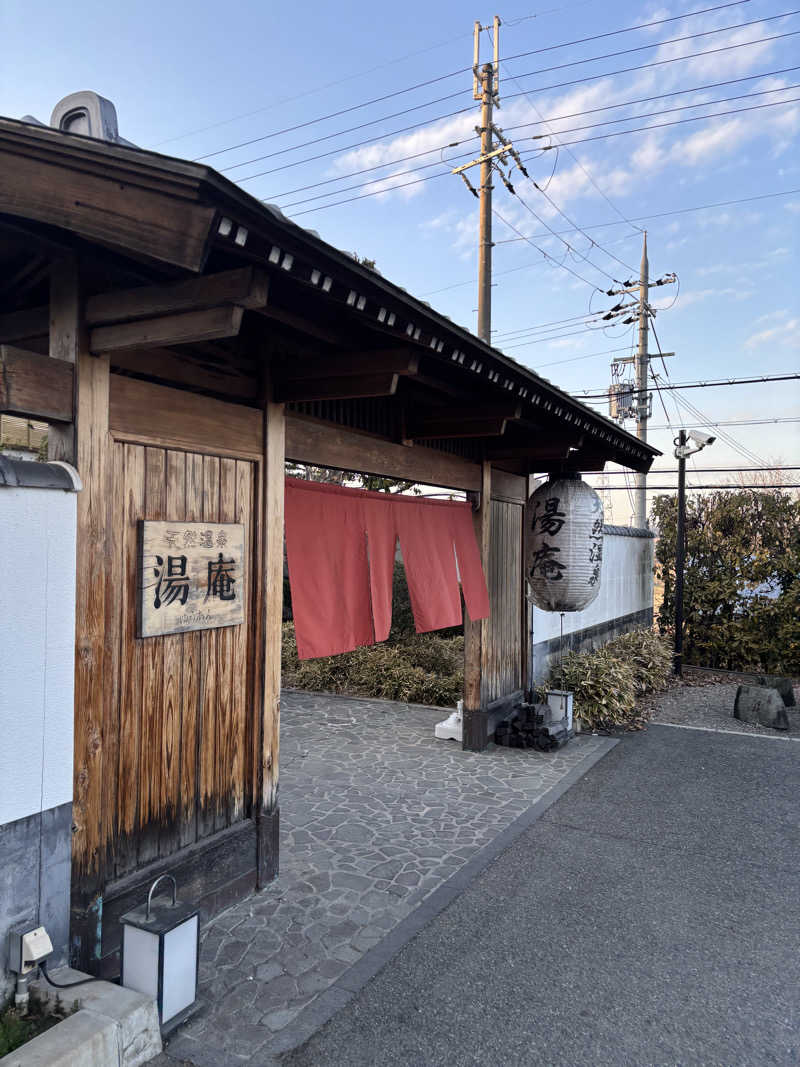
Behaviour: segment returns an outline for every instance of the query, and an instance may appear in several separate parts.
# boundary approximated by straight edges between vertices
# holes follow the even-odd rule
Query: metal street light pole
[[[675,603],[674,668],[675,676],[682,676],[683,630],[683,602],[685,547],[685,483],[686,461],[685,453],[687,437],[685,429],[681,429],[675,441],[678,461],[678,489],[677,512],[676,552]]]
[[[678,676],[682,676],[683,636],[683,605],[685,550],[685,492],[686,458],[698,452],[716,440],[714,436],[696,430],[688,431],[681,429],[678,436],[674,440],[675,448],[674,455],[679,460],[678,473],[677,524],[676,533],[675,623],[674,658],[674,673]],[[688,445],[688,439],[692,441],[692,445]]]

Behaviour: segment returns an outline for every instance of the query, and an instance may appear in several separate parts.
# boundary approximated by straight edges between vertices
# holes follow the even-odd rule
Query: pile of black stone
[[[517,748],[534,748],[544,752],[562,748],[575,734],[566,716],[559,717],[559,712],[546,703],[527,703],[523,702],[515,706],[511,716],[496,727],[494,740],[498,745]]]

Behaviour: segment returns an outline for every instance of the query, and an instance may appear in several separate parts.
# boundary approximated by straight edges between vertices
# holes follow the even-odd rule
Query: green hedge
[[[463,694],[463,637],[443,637],[438,634],[406,634],[385,643],[364,647],[336,656],[299,661],[297,653],[293,622],[283,624],[282,667],[283,684],[296,688],[448,707],[452,707]]]
[[[551,669],[549,683],[551,687],[563,688],[574,693],[574,713],[590,728],[640,728],[646,718],[637,704],[639,698],[649,692],[666,688],[672,664],[671,643],[653,630],[642,629],[625,634],[588,653],[569,653],[564,657],[563,673],[558,665]]]

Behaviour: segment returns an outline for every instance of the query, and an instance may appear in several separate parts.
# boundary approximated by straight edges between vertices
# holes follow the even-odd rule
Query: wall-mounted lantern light
[[[156,998],[162,1031],[172,1030],[191,1014],[197,994],[199,945],[199,913],[196,907],[178,902],[176,881],[172,875],[163,875],[151,885],[146,905],[123,915],[122,968],[122,985]],[[172,899],[170,903],[151,903],[156,886],[164,879],[172,881]]]

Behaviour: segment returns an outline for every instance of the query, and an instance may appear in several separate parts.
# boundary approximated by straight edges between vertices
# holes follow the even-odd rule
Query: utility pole
[[[649,356],[648,351],[648,319],[649,269],[647,251],[647,235],[645,230],[640,270],[639,291],[638,346],[635,362],[636,406],[636,426],[638,439],[647,442],[647,424],[649,412],[649,398],[647,393]],[[637,473],[635,477],[633,526],[637,528],[647,529],[646,480],[646,473]]]
[[[481,101],[481,118],[476,130],[482,142],[478,158],[453,169],[452,173],[460,176],[472,194],[479,200],[478,313],[477,335],[487,343],[491,343],[492,233],[492,180],[494,166],[506,162],[510,156],[522,172],[527,174],[513,145],[493,123],[493,109],[499,106],[499,36],[500,18],[494,15],[493,30],[493,62],[480,65],[480,34],[485,29],[478,20],[474,23],[473,98]],[[480,165],[480,189],[476,189],[470,182],[465,171]],[[501,179],[514,192],[506,176],[500,171]],[[499,142],[495,148],[495,135]]]
[[[495,72],[493,64],[487,62],[480,70],[481,84],[481,147],[479,217],[479,268],[478,313],[478,335],[485,343],[491,343],[492,228],[492,183],[493,163],[490,154],[493,150],[492,116],[493,112]],[[495,36],[495,46],[497,41],[497,30]],[[496,27],[499,20],[495,18]],[[476,34],[479,27],[476,23]]]

